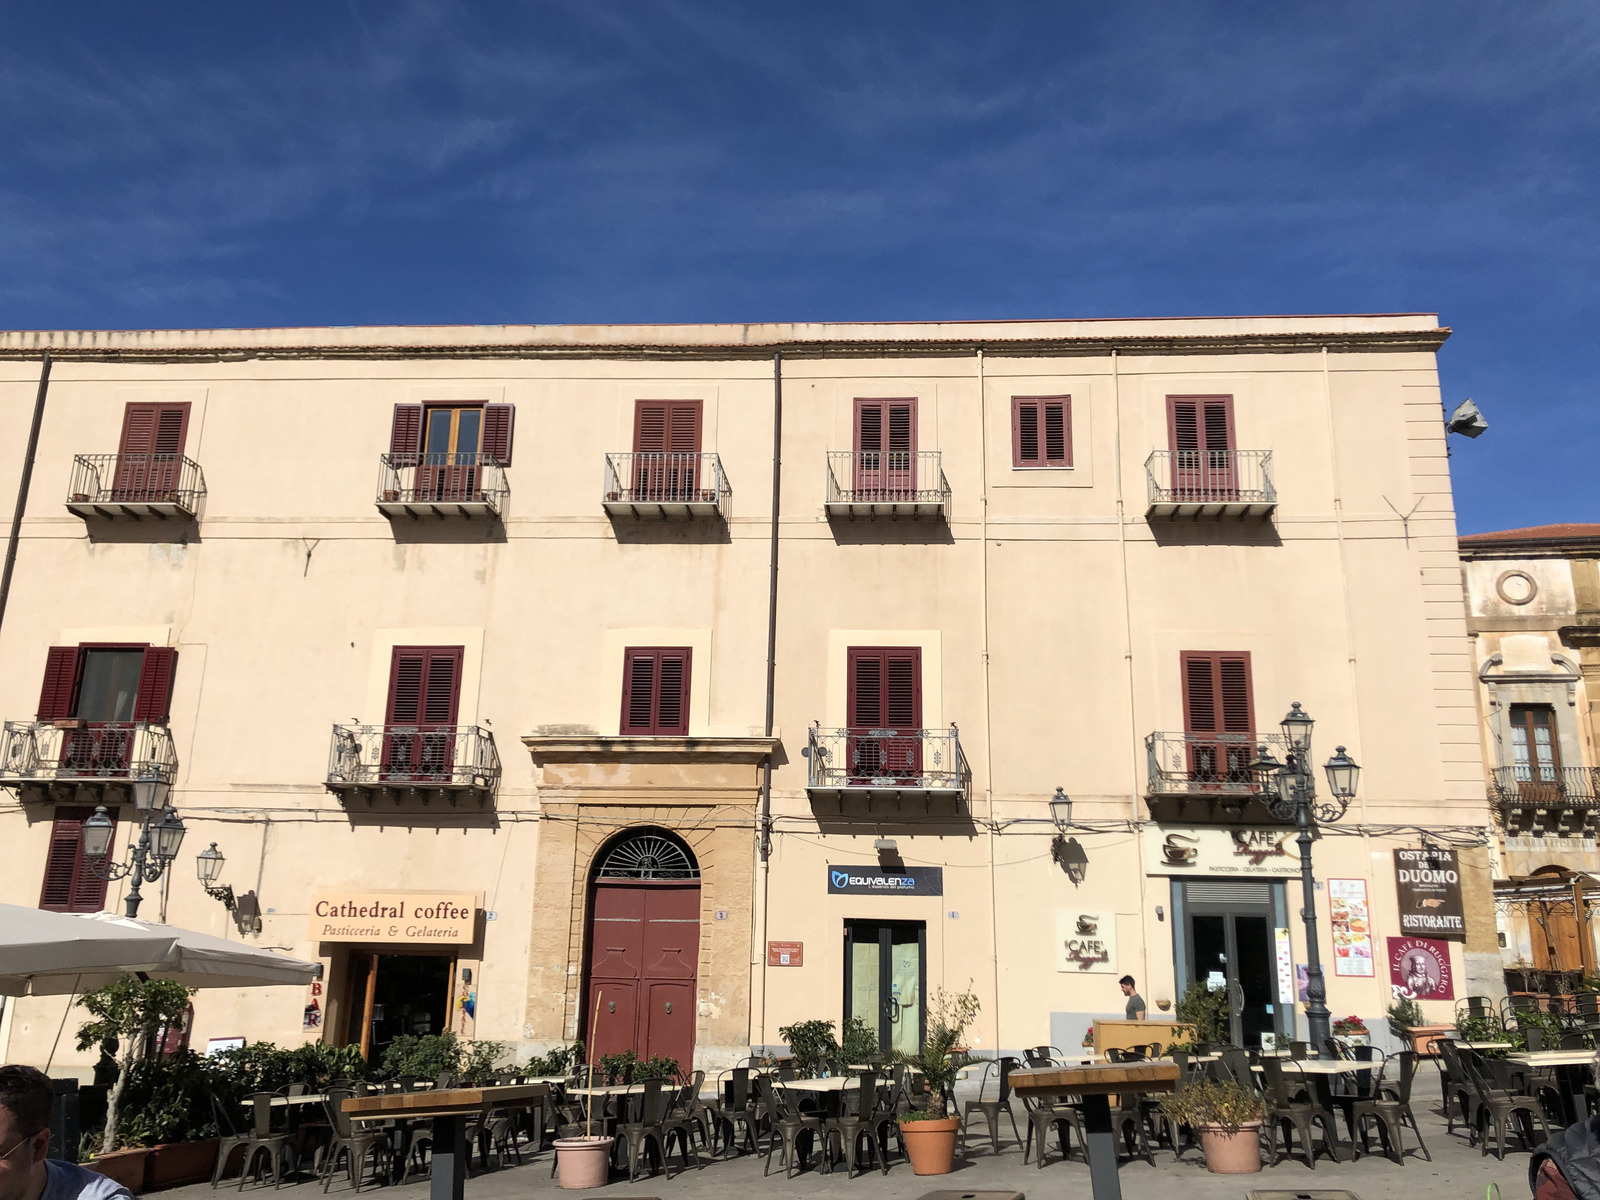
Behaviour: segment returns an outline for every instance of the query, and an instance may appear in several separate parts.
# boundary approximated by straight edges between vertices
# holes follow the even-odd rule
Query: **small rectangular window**
[[[1050,396],[1042,397],[1014,396],[1012,406],[1013,468],[1071,468],[1072,453],[1070,396]]]
[[[620,727],[623,735],[668,736],[687,734],[691,661],[691,649],[687,647],[665,648],[627,648],[624,663],[624,687]]]

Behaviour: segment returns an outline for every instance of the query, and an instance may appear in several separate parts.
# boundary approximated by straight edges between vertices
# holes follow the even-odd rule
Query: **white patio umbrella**
[[[0,995],[53,995],[81,993],[111,982],[124,973],[142,973],[197,988],[302,985],[317,977],[321,965],[203,933],[108,913],[63,914],[0,904]]]

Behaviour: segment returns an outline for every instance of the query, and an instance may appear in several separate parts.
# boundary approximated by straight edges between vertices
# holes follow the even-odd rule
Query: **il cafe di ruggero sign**
[[[896,870],[888,870],[877,864],[868,865],[830,865],[827,869],[827,895],[882,896],[943,896],[942,867],[902,867]]]

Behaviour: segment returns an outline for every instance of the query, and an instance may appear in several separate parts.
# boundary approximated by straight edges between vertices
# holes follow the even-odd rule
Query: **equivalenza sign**
[[[904,867],[894,872],[877,865],[829,865],[828,870],[827,895],[869,895],[942,896],[942,867]]]
[[[315,892],[310,899],[309,936],[315,940],[335,942],[472,943],[474,937],[479,896],[474,893],[359,892]]]

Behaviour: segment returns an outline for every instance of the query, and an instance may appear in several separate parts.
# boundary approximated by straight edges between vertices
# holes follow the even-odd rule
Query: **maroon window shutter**
[[[153,447],[156,454],[177,456],[183,453],[186,440],[186,430],[190,407],[188,403],[173,405],[161,405],[156,416]]]
[[[1182,656],[1185,727],[1185,733],[1199,734],[1219,732],[1217,717],[1217,656],[1210,652],[1184,652]]]
[[[668,407],[667,450],[674,454],[699,454],[701,445],[701,426],[702,406],[700,400],[672,402]]]
[[[400,464],[414,462],[416,456],[420,454],[423,418],[423,406],[419,404],[396,404],[394,408],[390,444],[390,455]]]
[[[883,420],[884,414],[882,402],[863,400],[856,400],[856,413],[855,449],[858,454],[867,453],[879,453],[884,449],[883,440]]]
[[[81,663],[80,648],[75,645],[48,648],[38,716],[39,721],[49,721],[73,716]]]
[[[460,681],[464,656],[463,647],[414,647],[398,646],[393,649],[386,725],[454,725],[457,721]]]
[[[89,870],[82,853],[82,824],[94,811],[86,807],[59,807],[52,827],[39,908],[67,912],[96,912],[103,908],[108,881],[98,878]],[[117,817],[114,810],[107,813],[115,825]]]
[[[683,735],[687,733],[691,659],[690,648],[630,648],[626,651],[624,666],[624,688],[621,727],[623,733],[647,736]]]
[[[1226,653],[1217,655],[1218,678],[1221,703],[1221,732],[1254,736],[1253,705],[1250,671],[1250,657],[1248,653]]]
[[[134,715],[134,721],[164,723],[169,719],[171,694],[175,670],[176,648],[151,646],[145,649],[138,686]]]
[[[1013,464],[1015,468],[1040,467],[1067,467],[1071,466],[1070,396],[1055,397],[1013,397],[1012,422],[1013,446]]]
[[[1224,395],[1212,396],[1168,396],[1168,403],[1170,448],[1174,451],[1209,452],[1223,453],[1236,449],[1233,428],[1232,397]]]
[[[146,455],[154,452],[157,417],[160,406],[148,403],[130,403],[125,406],[123,424],[119,441],[119,455]]]
[[[853,648],[848,650],[848,724],[855,729],[892,728],[903,731],[921,728],[920,648]]]
[[[890,401],[885,404],[888,432],[888,444],[886,449],[893,453],[910,453],[915,451],[915,405],[913,401]]]
[[[514,419],[514,406],[506,404],[486,404],[484,408],[481,440],[482,452],[489,460],[503,467],[511,465]]]
[[[637,401],[635,414],[634,453],[663,453],[667,450],[668,406],[666,402],[648,401]]]
[[[855,450],[859,453],[910,453],[916,450],[916,404],[914,399],[858,399],[856,403]]]
[[[1199,418],[1196,402],[1190,398],[1168,397],[1170,450],[1178,453],[1197,452],[1201,449]]]

